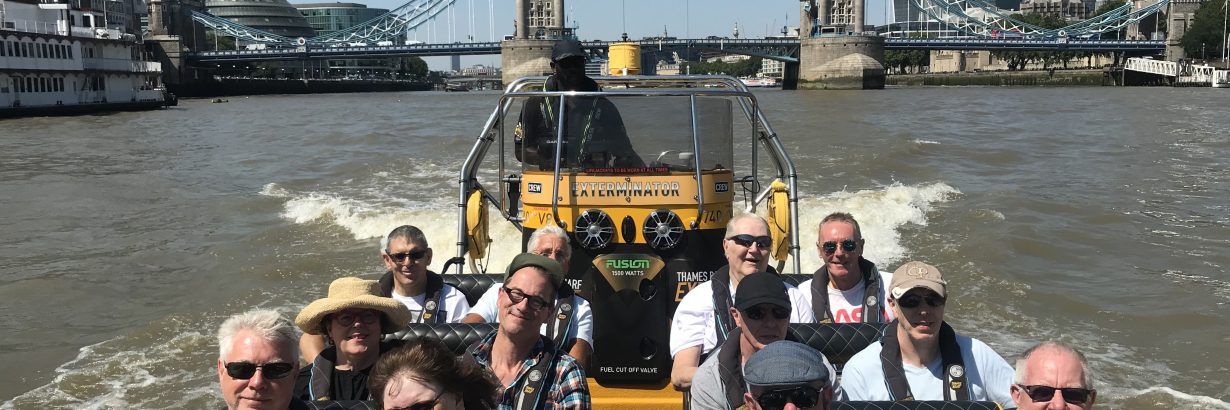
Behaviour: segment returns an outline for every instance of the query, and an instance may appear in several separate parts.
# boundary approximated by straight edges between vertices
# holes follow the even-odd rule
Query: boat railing
[[[760,145],[765,145],[767,155],[778,173],[769,179],[777,178],[786,183],[792,195],[789,205],[792,232],[799,233],[797,203],[797,170],[773,130],[760,110],[756,96],[737,78],[725,76],[602,76],[593,78],[602,87],[603,91],[542,91],[548,77],[526,77],[510,82],[500,99],[496,109],[488,119],[462,168],[459,180],[461,187],[459,200],[460,207],[458,233],[458,258],[464,258],[466,251],[466,203],[469,193],[476,189],[483,189],[477,180],[478,168],[493,143],[501,154],[505,149],[505,128],[501,123],[515,100],[536,97],[689,97],[692,104],[692,127],[696,152],[700,152],[696,121],[695,99],[699,97],[724,97],[736,100],[746,120],[751,126],[752,137],[750,173],[744,178],[757,182],[761,179],[758,161]],[[793,257],[794,272],[800,271],[798,234],[791,237],[790,253]],[[492,195],[484,189],[488,197],[505,199],[504,184],[500,183],[498,195]],[[506,175],[505,158],[499,155],[499,175]],[[515,218],[502,205],[499,210],[505,218],[515,223]],[[554,166],[556,182],[560,180],[560,167]],[[554,184],[553,198],[559,198],[558,184]],[[758,203],[752,203],[746,208],[754,212]],[[698,197],[700,210],[703,215],[703,199]],[[552,213],[557,219],[560,213],[554,208]],[[700,168],[696,167],[697,177],[700,181]],[[556,160],[560,156],[557,147]]]

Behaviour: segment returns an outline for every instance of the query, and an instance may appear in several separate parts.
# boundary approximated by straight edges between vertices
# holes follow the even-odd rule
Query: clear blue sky
[[[626,29],[631,39],[660,35],[665,27],[672,36],[697,38],[711,35],[730,36],[737,22],[741,37],[763,37],[766,33],[777,36],[783,26],[798,26],[798,0],[565,0],[568,26],[578,26],[578,34],[583,39],[616,40]],[[455,12],[456,27],[450,28],[447,13],[442,13],[431,27],[423,27],[418,30],[417,39],[426,42],[466,41],[472,33],[477,41],[498,40],[513,31],[513,15],[514,0],[455,0]],[[886,0],[867,0],[867,24],[882,24],[891,7]],[[404,4],[406,0],[357,0],[370,6],[391,9]],[[463,66],[475,64],[498,64],[498,57],[462,57]],[[427,60],[433,70],[448,69],[447,58],[431,58]],[[469,30],[469,11],[472,3],[475,14],[474,31]],[[490,28],[488,10],[494,7],[494,34]],[[295,3],[308,0],[290,0]]]

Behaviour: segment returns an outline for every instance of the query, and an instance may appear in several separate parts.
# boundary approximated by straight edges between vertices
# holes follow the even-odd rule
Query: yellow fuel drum
[[[641,62],[640,57],[640,48],[639,44],[628,42],[622,42],[618,43],[612,43],[609,47],[609,74],[618,76],[627,75],[639,75]]]

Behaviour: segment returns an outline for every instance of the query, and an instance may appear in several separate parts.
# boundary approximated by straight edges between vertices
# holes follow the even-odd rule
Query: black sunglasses
[[[1060,391],[1065,402],[1080,405],[1088,402],[1094,390],[1081,388],[1058,388],[1042,385],[1026,385],[1018,384],[1019,387],[1025,390],[1030,399],[1036,402],[1043,402],[1050,401],[1054,396],[1056,390]]]
[[[755,307],[742,311],[746,317],[752,320],[761,320],[770,312],[775,319],[782,320],[789,318],[790,310],[775,306],[770,308],[765,308]]]
[[[262,371],[262,374],[265,379],[280,379],[288,375],[294,369],[294,364],[282,362],[268,363],[259,365],[249,362],[231,362],[224,365],[229,376],[234,379],[241,380],[246,380],[252,378],[259,367]]]
[[[533,310],[539,310],[551,306],[551,303],[540,297],[526,294],[524,291],[504,286],[502,289],[514,306],[522,301],[528,299],[528,306]]]
[[[852,252],[856,250],[858,246],[857,240],[847,239],[840,242],[842,250],[846,252]],[[836,251],[839,243],[836,241],[827,241],[822,243],[822,248],[825,253],[830,254]]]
[[[335,314],[333,317],[334,321],[339,325],[346,326],[350,326],[354,324],[356,320],[363,324],[373,324],[380,320],[380,314],[372,311],[364,311],[360,313],[351,313],[351,312]]]
[[[412,263],[413,262],[423,258],[428,250],[424,249],[411,252],[404,252],[392,254],[388,254],[393,261],[397,263],[403,263],[408,257]]]
[[[912,294],[897,299],[897,303],[902,307],[911,309],[919,307],[924,300],[929,307],[937,307],[942,306],[946,303],[946,299],[935,294],[931,294],[924,296],[920,296],[916,294]]]
[[[741,246],[750,248],[753,243],[757,245],[762,249],[768,249],[772,244],[772,238],[769,236],[755,236],[748,234],[741,234],[726,238]]]
[[[784,408],[787,403],[791,403],[801,409],[805,409],[814,407],[818,404],[820,395],[820,390],[810,386],[800,386],[792,388],[775,390],[765,392],[756,397],[757,402],[763,410],[779,410]]]

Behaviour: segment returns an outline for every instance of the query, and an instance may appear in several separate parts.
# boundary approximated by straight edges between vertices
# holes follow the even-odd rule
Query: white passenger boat
[[[0,18],[0,118],[17,116],[62,115],[101,111],[148,109],[165,106],[174,101],[160,83],[161,65],[147,59],[132,11],[124,8],[124,2],[103,1],[108,4],[101,10],[81,7],[81,3],[58,0],[2,0],[5,6]]]

